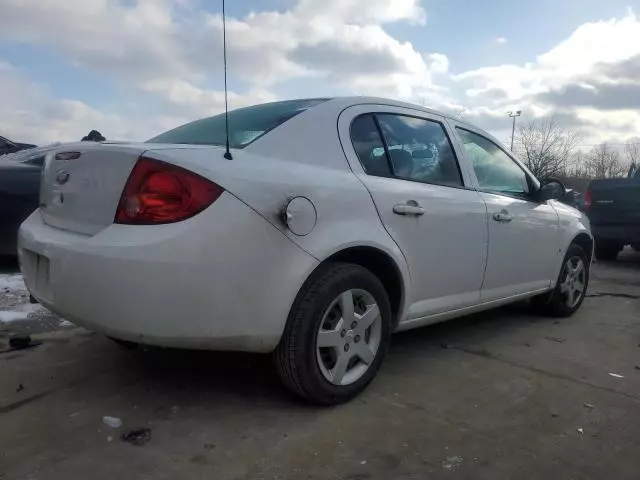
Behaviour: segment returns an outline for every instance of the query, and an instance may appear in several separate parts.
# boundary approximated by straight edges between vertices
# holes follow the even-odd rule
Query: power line
[[[592,147],[601,145],[604,143],[608,146],[619,146],[636,145],[640,145],[640,142],[622,143],[621,143],[600,142],[601,143],[593,144],[579,144],[575,146],[580,147]]]

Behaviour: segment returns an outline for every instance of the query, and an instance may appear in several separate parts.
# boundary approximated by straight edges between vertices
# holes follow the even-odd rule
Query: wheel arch
[[[335,262],[349,263],[359,265],[370,271],[381,281],[390,301],[393,318],[392,331],[397,326],[404,313],[407,298],[406,293],[408,289],[408,270],[405,265],[399,264],[392,254],[376,246],[368,245],[349,245],[330,253],[320,261],[307,277],[300,290],[298,296],[306,289],[306,285],[328,264]]]
[[[583,248],[588,257],[589,263],[592,261],[594,254],[594,245],[595,245],[593,237],[586,231],[581,231],[574,234],[566,244],[564,244],[560,254],[559,260],[564,258],[571,245],[576,244]],[[554,271],[554,279],[558,278],[562,269],[562,262],[560,260],[558,265]]]
[[[571,244],[575,244],[580,245],[587,254],[590,262],[592,261],[594,248],[594,241],[592,237],[588,234],[583,231],[575,236],[567,246],[567,250]]]

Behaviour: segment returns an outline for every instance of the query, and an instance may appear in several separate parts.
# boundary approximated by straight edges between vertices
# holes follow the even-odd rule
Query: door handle
[[[504,209],[499,212],[495,213],[494,212],[493,219],[496,221],[503,223],[507,223],[511,222],[512,218],[512,217],[506,209]]]
[[[425,209],[420,206],[416,201],[410,200],[403,204],[397,204],[393,206],[393,212],[399,215],[403,215],[404,216],[408,215],[419,216],[423,215],[425,213]]]

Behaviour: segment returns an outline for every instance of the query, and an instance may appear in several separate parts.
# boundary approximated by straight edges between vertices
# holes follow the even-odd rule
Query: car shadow
[[[292,403],[304,409],[309,407],[286,391],[281,385],[269,355],[222,352],[192,351],[151,347],[142,347],[130,352],[120,349],[113,343],[114,356],[122,355],[117,362],[137,379],[135,383],[144,385],[145,390],[154,392],[162,398],[171,398],[178,395],[180,405],[200,403],[203,397],[217,405],[231,404],[237,406],[245,403],[254,407],[258,404],[271,408],[283,405],[290,407]],[[531,313],[528,304],[523,303],[395,334],[392,340],[387,362],[408,361],[429,355],[441,355],[443,348],[463,343],[471,337],[476,342],[509,330],[526,328],[531,322],[553,322],[553,319],[537,317]]]

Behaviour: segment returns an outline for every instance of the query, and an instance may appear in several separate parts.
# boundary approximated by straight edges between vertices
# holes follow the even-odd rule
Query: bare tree
[[[561,178],[568,178],[587,179],[591,177],[589,170],[585,164],[585,153],[578,149],[572,153],[566,164],[564,174]]]
[[[625,147],[624,153],[625,159],[629,168],[629,171],[634,170],[640,166],[640,137],[633,137],[626,142]]]
[[[539,178],[554,176],[559,176],[565,173],[579,141],[579,136],[577,132],[561,127],[553,116],[553,118],[536,121],[532,121],[525,125],[518,128],[515,143],[516,152],[531,171]]]
[[[619,152],[611,148],[612,147],[605,142],[593,147],[586,157],[585,166],[588,170],[590,175],[595,178],[607,178],[623,176],[627,171],[627,166],[622,160]]]

